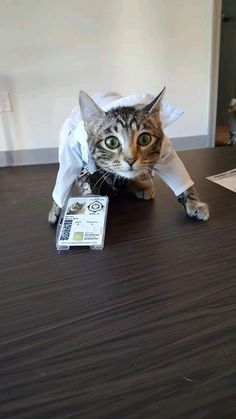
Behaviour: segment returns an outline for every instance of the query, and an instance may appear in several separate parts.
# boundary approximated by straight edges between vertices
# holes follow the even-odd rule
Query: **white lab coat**
[[[79,106],[72,110],[71,115],[65,121],[60,132],[59,139],[59,162],[60,164],[55,186],[52,195],[54,200],[59,207],[63,207],[74,183],[81,173],[82,168],[86,168],[91,174],[96,170],[96,166],[89,152],[87,140],[87,134],[81,116]],[[183,164],[173,148],[169,139],[164,135],[160,155],[156,169],[160,178],[168,185],[177,196],[194,184]],[[123,97],[116,93],[109,93],[105,95],[99,94],[92,96],[96,103],[105,111],[122,106],[130,106],[145,105],[151,102],[155,97],[149,94],[137,94],[126,97]],[[163,130],[181,116],[183,112],[172,106],[162,99],[161,103],[160,116]]]

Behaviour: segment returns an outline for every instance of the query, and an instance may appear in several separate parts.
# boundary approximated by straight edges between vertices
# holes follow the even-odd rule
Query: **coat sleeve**
[[[164,137],[161,150],[161,154],[157,164],[155,166],[155,170],[158,175],[172,190],[176,196],[178,196],[194,184],[190,176],[181,160],[178,156],[175,150],[174,150],[170,141],[165,135]]]
[[[53,191],[52,196],[57,205],[61,208],[65,204],[66,200],[70,193],[72,187],[75,181],[80,174],[83,167],[83,161],[81,155],[80,144],[74,139],[73,134],[67,136],[67,140],[61,143],[59,151],[59,168],[58,172],[55,186]]]

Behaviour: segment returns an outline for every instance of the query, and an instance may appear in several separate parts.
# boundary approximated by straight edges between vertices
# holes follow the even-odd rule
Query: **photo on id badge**
[[[81,203],[82,202],[75,202],[68,208],[67,213],[67,215],[71,215],[84,214],[85,212],[86,207],[85,206],[85,202]]]

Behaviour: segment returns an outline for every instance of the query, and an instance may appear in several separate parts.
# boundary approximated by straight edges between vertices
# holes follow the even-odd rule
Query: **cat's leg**
[[[235,146],[236,144],[236,133],[234,133],[230,131],[230,138],[228,142],[229,145]]]
[[[60,215],[61,209],[66,202],[74,183],[81,172],[83,167],[83,162],[81,154],[81,150],[78,144],[73,135],[70,135],[70,133],[65,133],[63,137],[59,147],[59,169],[57,175],[56,182],[52,194],[53,199],[53,203],[50,211],[48,215],[48,221],[52,224],[56,224]],[[57,206],[56,202],[59,204]]]
[[[183,204],[187,213],[189,217],[198,219],[199,220],[207,221],[209,218],[209,208],[207,204],[200,201],[200,200],[195,187],[193,186],[192,186],[180,195],[178,197],[178,201]]]
[[[137,198],[146,200],[153,199],[155,196],[155,191],[154,187],[150,181],[151,180],[146,181],[136,180],[132,180],[128,182],[127,186],[127,190],[135,194]]]
[[[61,209],[56,203],[54,200],[52,206],[48,215],[48,222],[51,224],[56,224],[60,215]]]

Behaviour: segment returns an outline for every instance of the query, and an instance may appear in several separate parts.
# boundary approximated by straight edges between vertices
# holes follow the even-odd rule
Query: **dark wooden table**
[[[197,222],[186,217],[182,208],[168,188],[158,181],[158,194],[155,202],[144,202],[129,197],[115,198],[110,201],[105,247],[103,251],[78,248],[65,253],[57,253],[55,246],[55,232],[47,223],[47,214],[51,200],[50,195],[56,175],[57,165],[2,168],[0,172],[1,206],[0,353],[0,415],[2,419],[14,418],[44,419],[48,418],[115,419],[133,418],[156,419],[215,419],[236,418],[236,323],[235,319],[236,309],[235,289],[236,277],[236,194],[205,179],[205,177],[236,167],[236,147],[211,149],[179,153],[196,182],[202,199],[207,201],[212,209],[209,223]]]

